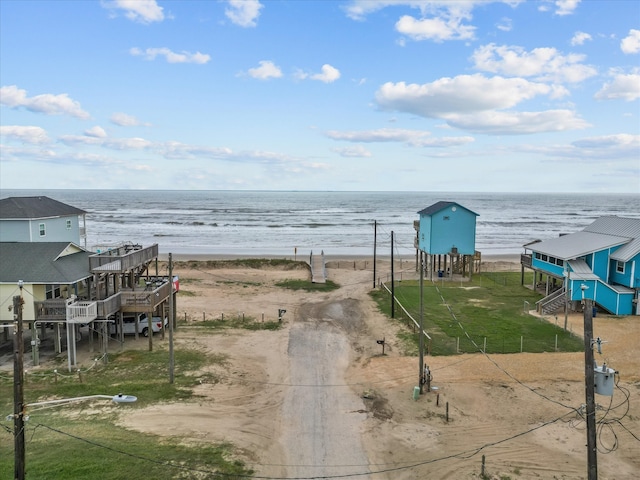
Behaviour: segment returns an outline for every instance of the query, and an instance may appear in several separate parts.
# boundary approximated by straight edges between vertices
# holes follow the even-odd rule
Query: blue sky
[[[628,0],[487,1],[351,0],[346,1],[190,0],[0,1],[0,188],[339,190],[640,193],[640,2]]]

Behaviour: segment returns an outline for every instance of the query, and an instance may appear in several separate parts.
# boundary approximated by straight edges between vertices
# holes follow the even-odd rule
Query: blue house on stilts
[[[534,285],[544,285],[546,297],[538,302],[538,310],[544,314],[550,314],[566,306],[575,311],[579,309],[583,296],[592,300],[597,308],[615,315],[640,315],[638,304],[640,288],[640,219],[605,216],[598,219],[581,231],[543,241],[537,241],[524,245],[525,253],[521,258],[522,278],[524,278],[524,269],[528,268],[534,271]]]
[[[467,270],[471,275],[473,258],[480,258],[475,249],[476,221],[478,214],[452,201],[440,201],[418,212],[420,220],[414,224],[417,231],[416,246],[418,250],[427,254],[427,266],[430,279],[437,270],[439,278],[458,273],[466,276]]]

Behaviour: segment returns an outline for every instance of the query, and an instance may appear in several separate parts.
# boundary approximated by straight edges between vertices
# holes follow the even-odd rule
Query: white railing
[[[87,323],[97,318],[97,302],[86,302],[82,301],[78,302],[72,299],[67,301],[66,311],[67,323]]]

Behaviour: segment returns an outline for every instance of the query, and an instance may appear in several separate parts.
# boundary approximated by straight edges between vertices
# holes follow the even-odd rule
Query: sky
[[[640,193],[640,2],[629,0],[447,0],[319,0],[175,0],[0,0],[0,189],[77,189],[246,190]]]

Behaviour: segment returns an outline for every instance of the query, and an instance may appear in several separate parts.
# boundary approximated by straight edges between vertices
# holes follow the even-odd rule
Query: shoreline
[[[295,255],[282,255],[264,254],[266,255],[232,253],[226,254],[198,253],[172,253],[172,261],[218,261],[248,259],[282,259],[296,261],[305,261],[310,257],[301,254]],[[482,263],[487,263],[503,262],[520,264],[520,254],[483,254],[481,258]],[[373,255],[334,254],[325,256],[325,261],[373,261]],[[415,255],[398,255],[393,259],[400,260],[416,259]],[[160,261],[168,261],[169,253],[162,253],[157,256]],[[390,261],[389,255],[378,256],[378,261]]]

